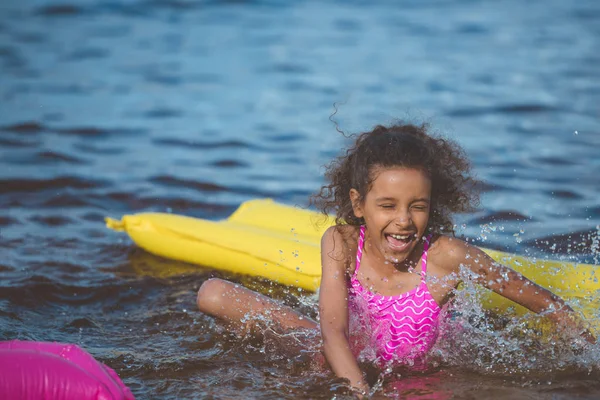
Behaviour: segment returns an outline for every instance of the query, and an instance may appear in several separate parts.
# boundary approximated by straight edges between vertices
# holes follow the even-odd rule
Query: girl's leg
[[[242,320],[250,320],[262,317],[274,322],[282,330],[301,328],[313,329],[319,327],[315,321],[300,314],[291,308],[281,304],[270,298],[236,284],[220,279],[213,278],[204,282],[198,291],[197,302],[199,309],[203,312],[232,324],[236,328],[249,328],[249,323]]]

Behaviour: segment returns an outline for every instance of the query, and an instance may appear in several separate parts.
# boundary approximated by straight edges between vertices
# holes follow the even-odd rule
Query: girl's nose
[[[398,227],[402,227],[409,226],[412,224],[412,220],[410,215],[411,214],[405,211],[399,211],[396,216],[395,219],[395,223]]]

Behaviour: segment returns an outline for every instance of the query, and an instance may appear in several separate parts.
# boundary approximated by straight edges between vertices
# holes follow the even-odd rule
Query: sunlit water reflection
[[[322,184],[322,165],[339,152],[344,140],[328,119],[336,102],[340,109],[334,118],[345,132],[356,132],[399,117],[428,121],[464,145],[482,182],[483,198],[478,212],[457,217],[457,231],[475,244],[538,257],[599,263],[600,207],[597,200],[600,173],[599,90],[600,7],[596,1],[475,3],[459,0],[425,3],[307,1],[298,3],[271,1],[235,2],[207,1],[74,0],[70,2],[8,0],[0,3],[0,255],[0,339],[54,340],[77,343],[114,368],[139,398],[350,398],[344,383],[312,364],[318,352],[289,352],[297,338],[265,334],[264,339],[234,336],[195,309],[195,291],[210,276],[228,277],[272,296],[316,318],[314,296],[262,282],[157,258],[135,248],[129,240],[104,228],[103,217],[143,211],[173,212],[211,219],[227,217],[243,200],[269,196],[283,203],[306,205],[308,196]],[[491,317],[479,307],[475,290],[467,285],[455,300],[457,308],[432,355],[430,371],[368,371],[378,395],[431,399],[454,398],[599,398],[597,346],[573,347],[573,337],[539,335],[530,328],[532,316]],[[571,302],[597,303],[598,294],[590,293]]]

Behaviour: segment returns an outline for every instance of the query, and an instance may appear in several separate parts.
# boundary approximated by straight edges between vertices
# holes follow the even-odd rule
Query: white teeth
[[[390,236],[394,238],[394,239],[401,240],[406,240],[411,236],[409,235],[403,235],[391,234]]]

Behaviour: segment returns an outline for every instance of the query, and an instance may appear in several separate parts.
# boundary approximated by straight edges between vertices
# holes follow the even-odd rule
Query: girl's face
[[[377,168],[372,171],[375,177],[370,190],[361,202],[359,194],[355,189],[351,189],[350,194],[355,216],[364,218],[367,229],[366,234],[366,242],[368,249],[373,251],[373,255],[382,261],[398,264],[408,261],[414,261],[409,257],[425,233],[429,217],[431,193],[431,180],[424,172],[418,169],[397,167],[395,168]]]

